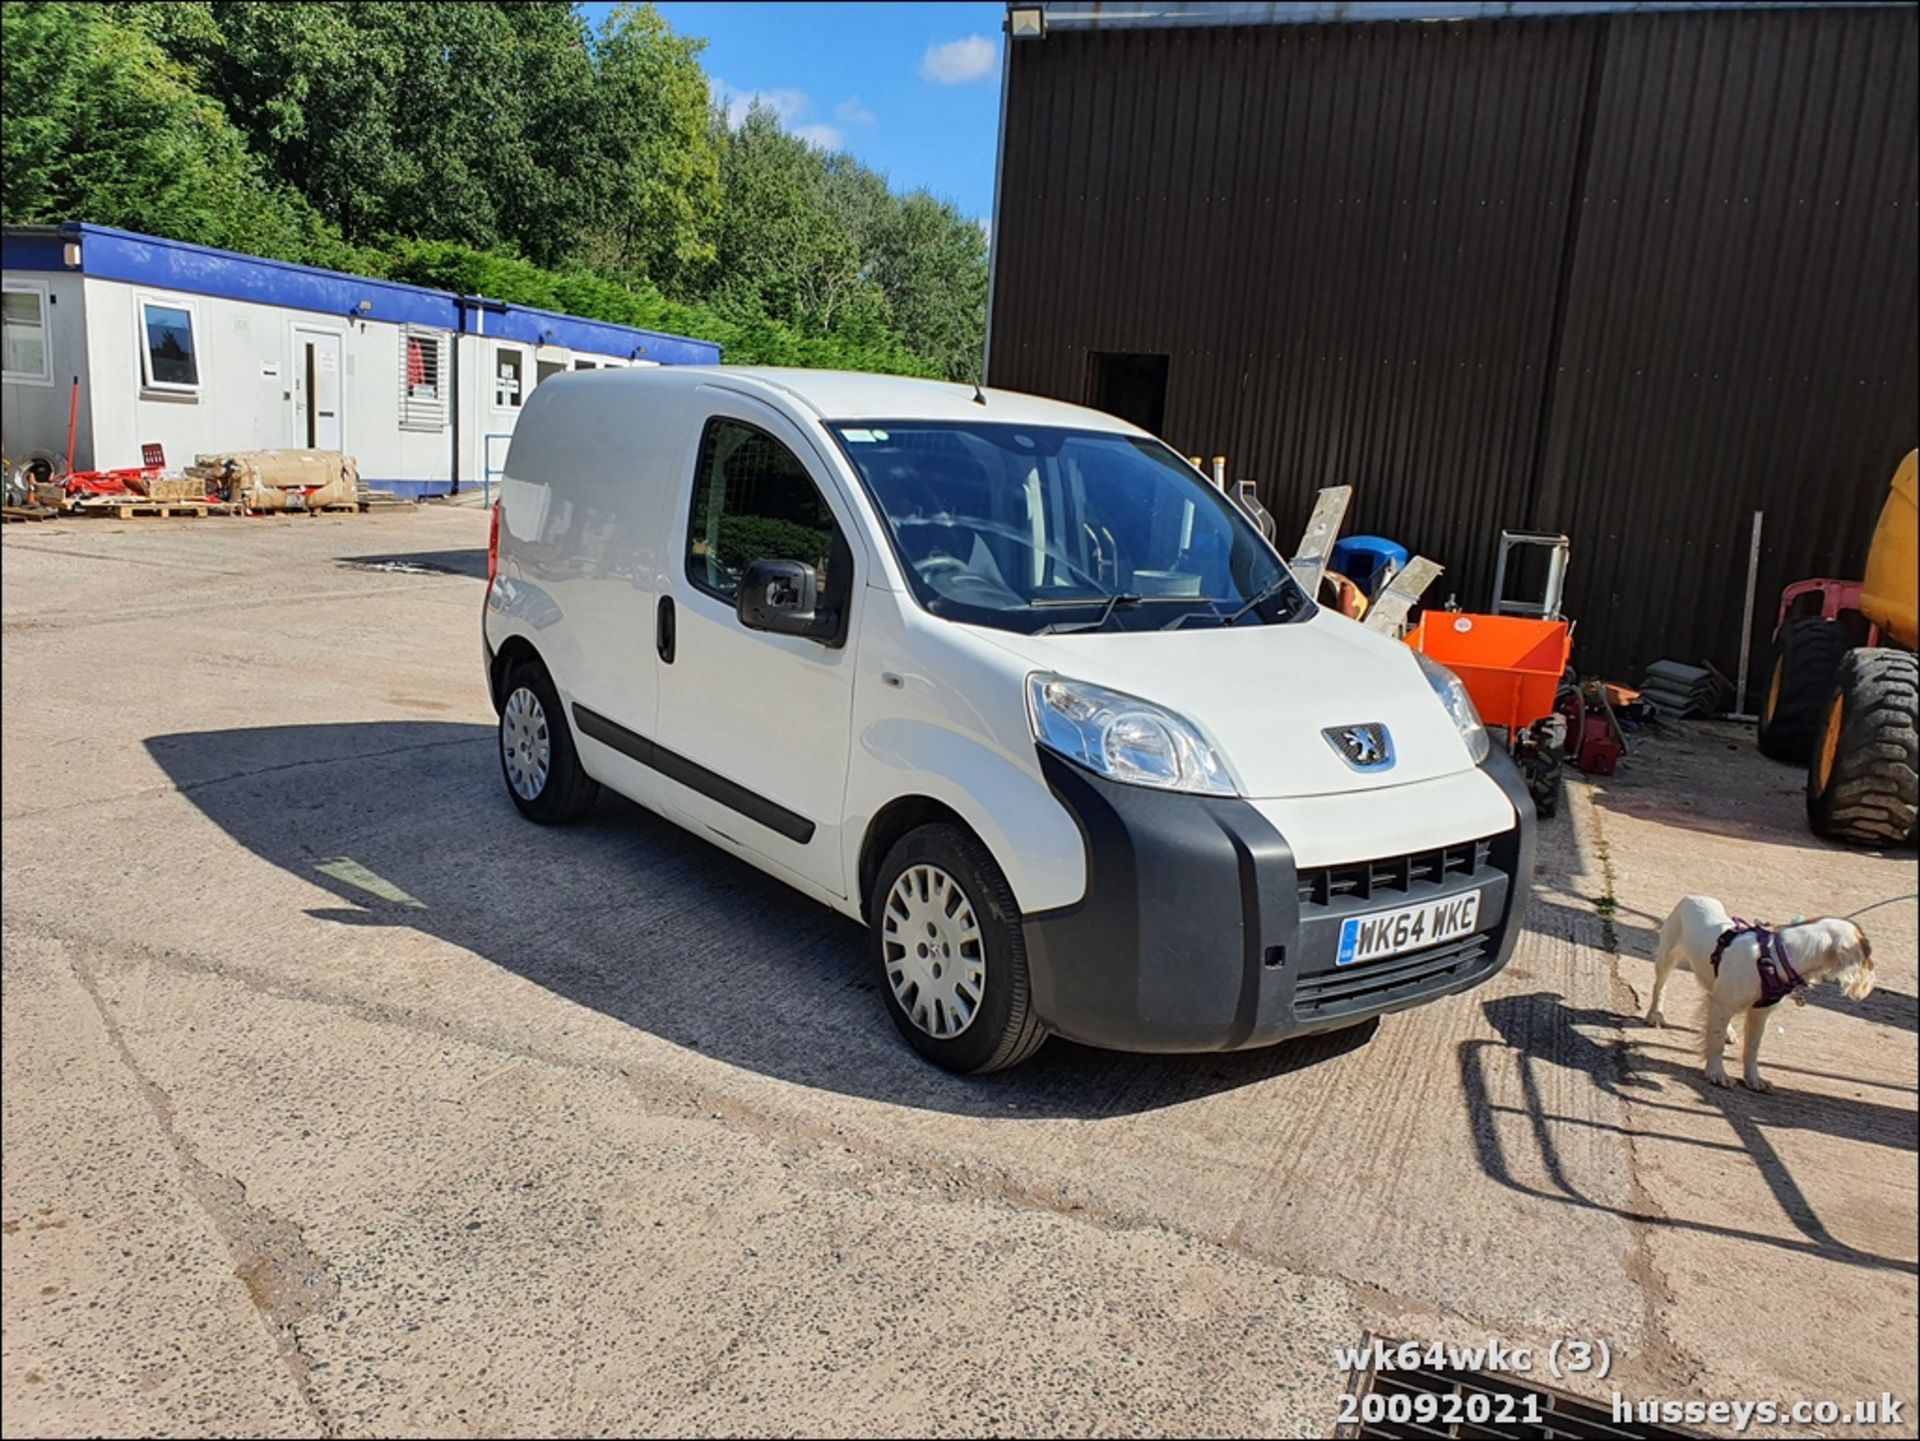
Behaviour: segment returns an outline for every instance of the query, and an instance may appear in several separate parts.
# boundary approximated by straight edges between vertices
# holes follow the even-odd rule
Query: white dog
[[[1850,999],[1863,1000],[1874,988],[1872,949],[1862,929],[1850,920],[1822,918],[1770,930],[1734,919],[1718,900],[1696,895],[1682,899],[1659,929],[1654,980],[1646,1023],[1662,1026],[1661,995],[1674,968],[1685,965],[1705,993],[1702,1030],[1708,1080],[1718,1086],[1730,1085],[1723,1062],[1735,1017],[1745,1013],[1743,1060],[1745,1085],[1756,1093],[1773,1089],[1757,1072],[1757,1057],[1770,1007],[1788,996],[1803,1005],[1802,988],[1831,975]]]

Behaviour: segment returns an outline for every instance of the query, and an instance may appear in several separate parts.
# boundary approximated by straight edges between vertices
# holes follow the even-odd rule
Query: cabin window
[[[400,425],[405,429],[437,431],[446,427],[448,412],[445,379],[445,336],[436,332],[408,328],[401,335],[401,364]]]
[[[186,301],[142,299],[139,304],[142,328],[141,366],[143,387],[161,391],[190,392],[199,388],[194,306]]]
[[[687,559],[688,576],[695,585],[731,603],[746,566],[757,559],[799,560],[816,568],[823,608],[833,608],[844,585],[849,554],[830,509],[803,463],[775,437],[747,423],[717,417],[708,423],[701,444],[690,516]]]
[[[9,282],[0,298],[0,335],[3,339],[4,363],[0,367],[8,381],[51,383],[51,367],[47,331],[48,296],[45,287],[33,282]]]
[[[566,373],[568,366],[565,359],[538,359],[536,363],[536,383],[542,383],[558,375]]]
[[[592,370],[596,368],[595,362],[589,359],[581,358],[576,358],[573,363],[573,369],[576,371],[585,371]]]
[[[500,347],[496,349],[494,407],[501,409],[517,409],[523,404],[524,353],[517,348]]]

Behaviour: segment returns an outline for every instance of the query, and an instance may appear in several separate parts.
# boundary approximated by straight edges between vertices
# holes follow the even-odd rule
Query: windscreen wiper
[[[1222,627],[1230,627],[1251,611],[1295,583],[1290,575],[1283,575],[1230,614],[1219,620]],[[1188,612],[1171,621],[1161,629],[1178,629],[1197,615],[1206,615],[1210,618],[1218,617],[1218,613]]]
[[[1231,626],[1244,616],[1268,600],[1276,596],[1294,583],[1290,575],[1283,574],[1270,585],[1261,591],[1232,613],[1224,622],[1224,626]]]
[[[1101,630],[1115,610],[1123,606],[1130,607],[1140,605],[1146,597],[1136,592],[1119,591],[1108,596],[1098,616],[1092,622],[1070,625],[1052,624],[1039,628],[1034,634],[1074,633]],[[1048,602],[1032,602],[1036,605],[1048,604]]]

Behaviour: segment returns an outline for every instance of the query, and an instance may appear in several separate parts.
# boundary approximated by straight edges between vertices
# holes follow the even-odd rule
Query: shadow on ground
[[[608,797],[578,826],[545,829],[522,820],[506,798],[490,726],[411,721],[262,728],[156,736],[145,743],[173,784],[236,842],[273,864],[336,894],[341,904],[307,913],[334,926],[406,926],[439,937],[579,1005],[718,1060],[796,1083],[929,1109],[981,1116],[1093,1118],[1142,1112],[1287,1075],[1365,1044],[1376,1028],[1370,1024],[1273,1048],[1222,1055],[1151,1057],[1100,1052],[1055,1040],[1015,1071],[980,1079],[953,1078],[921,1062],[897,1036],[869,975],[864,929],[637,806]],[[369,875],[398,897],[366,889]]]
[[[1910,1110],[1832,1095],[1804,1096],[1784,1088],[1763,1096],[1708,1085],[1697,1061],[1683,1064],[1641,1052],[1619,1028],[1635,1022],[1605,1011],[1571,1007],[1557,994],[1543,991],[1492,998],[1481,1007],[1502,1041],[1472,1040],[1460,1045],[1458,1059],[1480,1166],[1493,1180],[1522,1193],[1659,1227],[1687,1229],[1862,1266],[1917,1275],[1920,1265],[1904,1258],[1883,1256],[1849,1245],[1829,1232],[1766,1132],[1803,1128],[1879,1147],[1909,1157],[1920,1147]],[[1707,1220],[1623,1208],[1587,1195],[1559,1163],[1556,1127],[1573,1122],[1552,1112],[1546,1101],[1554,1086],[1542,1066],[1577,1069],[1602,1090],[1628,1098],[1647,1115],[1694,1109],[1659,1097],[1669,1082],[1691,1091],[1699,1104],[1722,1111],[1737,1140],[1733,1144],[1655,1130],[1636,1130],[1636,1140],[1745,1151],[1798,1235],[1789,1238],[1748,1229],[1737,1216]],[[1515,1164],[1502,1137],[1501,1116],[1523,1114],[1551,1190],[1524,1179],[1536,1166]],[[1519,1071],[1524,1102],[1518,1107],[1502,1104],[1486,1068],[1489,1049],[1505,1057],[1509,1048]],[[1617,1039],[1595,1039],[1583,1027]],[[1762,1071],[1784,1069],[1769,1065],[1763,1051]]]
[[[487,553],[484,546],[446,550],[339,557],[337,563],[346,568],[401,574],[428,574],[451,575],[482,580],[486,579]]]

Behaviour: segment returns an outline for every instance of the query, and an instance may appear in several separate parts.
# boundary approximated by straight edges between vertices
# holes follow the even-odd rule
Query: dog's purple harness
[[[1754,935],[1758,942],[1757,968],[1761,985],[1761,999],[1754,1004],[1756,1009],[1771,1008],[1808,984],[1793,968],[1782,936],[1778,931],[1734,917],[1734,925],[1719,936],[1710,960],[1717,978],[1723,952],[1733,941],[1744,935]]]

